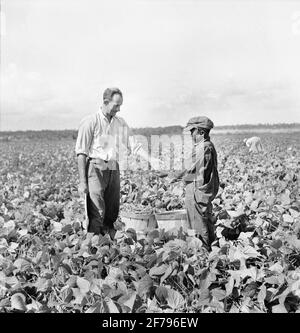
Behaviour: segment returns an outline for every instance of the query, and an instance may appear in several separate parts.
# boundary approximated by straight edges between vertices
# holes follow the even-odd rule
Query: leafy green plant
[[[300,243],[299,150],[287,150],[292,145],[299,148],[299,134],[264,137],[266,153],[259,155],[249,155],[241,144],[239,135],[213,138],[219,154],[220,190],[213,204],[216,217],[216,239],[209,254],[199,239],[181,231],[176,235],[157,229],[148,231],[142,235],[132,230],[123,230],[120,223],[116,223],[117,232],[113,241],[108,237],[82,233],[81,226],[84,216],[83,202],[77,195],[77,170],[72,141],[11,141],[1,144],[0,178],[3,185],[0,189],[0,312],[84,312],[88,313],[119,312],[156,312],[160,313],[179,312],[299,312],[300,288]],[[158,179],[154,172],[136,170],[121,173],[121,210],[136,212],[149,212],[184,208],[184,185],[170,185],[167,178]]]

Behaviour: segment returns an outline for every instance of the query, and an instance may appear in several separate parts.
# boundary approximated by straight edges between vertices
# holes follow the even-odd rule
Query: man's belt
[[[118,168],[118,164],[116,160],[106,160],[98,158],[89,158],[89,162],[97,165],[102,166],[106,169],[115,170]]]
[[[98,158],[89,158],[90,162],[91,160],[92,162],[97,164],[98,162],[100,164],[104,162],[107,163],[112,160],[106,160]]]

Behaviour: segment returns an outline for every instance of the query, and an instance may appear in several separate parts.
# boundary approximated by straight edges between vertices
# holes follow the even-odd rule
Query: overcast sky
[[[109,86],[118,86],[124,92],[124,101],[120,114],[133,127],[184,125],[190,117],[197,115],[207,115],[218,125],[257,123],[300,122],[300,1],[272,1],[132,0],[109,1],[43,0],[1,0],[1,97],[0,130],[53,129],[76,129],[83,116],[96,112],[100,104],[103,90]]]

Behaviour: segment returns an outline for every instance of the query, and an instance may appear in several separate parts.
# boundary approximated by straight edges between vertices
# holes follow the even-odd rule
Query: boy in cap
[[[184,181],[186,186],[185,203],[187,211],[187,217],[190,228],[194,229],[206,248],[210,251],[211,245],[215,238],[214,221],[212,213],[212,202],[217,194],[219,187],[219,179],[217,167],[217,153],[209,135],[210,131],[214,126],[213,122],[208,118],[204,116],[190,118],[184,131],[190,131],[195,150],[192,155],[193,162],[189,168],[179,173],[171,182],[174,182],[180,179]]]

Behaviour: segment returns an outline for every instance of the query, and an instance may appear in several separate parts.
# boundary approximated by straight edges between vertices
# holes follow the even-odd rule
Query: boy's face
[[[198,143],[202,141],[203,141],[204,137],[204,131],[200,128],[195,128],[191,130],[191,132],[193,143],[197,144]]]

